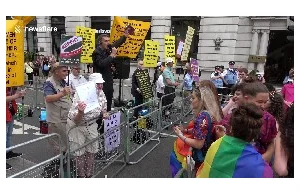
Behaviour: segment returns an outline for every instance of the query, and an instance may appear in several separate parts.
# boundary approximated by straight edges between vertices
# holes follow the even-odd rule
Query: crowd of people
[[[193,118],[186,127],[178,125],[174,127],[174,131],[178,138],[174,143],[174,147],[170,157],[170,163],[173,177],[178,173],[180,169],[185,167],[186,157],[191,155],[195,163],[196,177],[274,177],[273,173],[279,176],[294,177],[294,70],[291,70],[280,93],[277,93],[273,86],[263,81],[260,76],[249,76],[246,68],[235,68],[235,61],[229,61],[227,70],[222,66],[216,66],[214,71],[211,75],[211,80],[203,80],[197,83],[193,80],[191,65],[187,62],[182,88],[184,97],[191,97],[190,104],[193,111]],[[99,108],[85,113],[86,103],[79,100],[76,86],[88,82],[80,73],[80,66],[72,66],[70,77],[68,75],[68,67],[55,62],[53,58],[44,57],[38,64],[43,70],[44,75],[48,77],[43,86],[47,115],[47,120],[49,133],[56,133],[61,136],[63,153],[67,151],[67,141],[70,141],[70,148],[74,150],[99,136],[98,130],[103,119],[109,118],[108,112],[111,111],[113,95],[113,66],[118,47],[124,43],[129,34],[125,29],[124,35],[112,45],[109,45],[109,35],[100,35],[97,41],[97,46],[92,56],[94,72],[90,75],[88,81],[94,82],[97,92]],[[171,105],[175,97],[175,90],[180,84],[175,78],[173,67],[175,61],[171,58],[166,58],[164,64],[158,60],[153,81],[156,87],[156,96],[162,99],[163,107]],[[26,92],[6,88],[6,148],[10,147],[13,125],[13,117],[16,113],[16,99],[26,96]],[[91,177],[94,161],[94,154],[99,150],[99,145],[95,143],[75,153],[78,171],[78,177]],[[145,99],[136,81],[135,71],[132,76],[132,94],[135,99],[135,106],[142,104]],[[28,76],[29,82],[32,86],[32,75],[37,65],[26,60],[25,65],[25,72]],[[233,95],[228,102],[220,101],[218,94]],[[22,155],[11,151],[6,154],[7,159]],[[143,70],[143,59],[138,59],[137,64],[137,70]],[[56,139],[52,139],[51,143],[56,150],[60,144]],[[163,110],[164,115],[169,115],[171,106]],[[139,108],[134,111],[134,116],[138,117]],[[10,165],[6,163],[6,168],[11,169]]]
[[[229,62],[229,68],[225,74],[222,72],[224,67],[216,67],[216,71],[212,73],[212,81],[204,80],[199,83],[194,90],[191,101],[194,117],[187,127],[175,126],[174,131],[178,137],[174,144],[174,149],[170,157],[170,164],[173,178],[178,173],[181,168],[187,168],[187,157],[191,156],[195,163],[194,170],[198,178],[219,177],[253,177],[257,178],[268,177],[294,177],[294,91],[293,70],[290,71],[288,80],[282,88],[281,93],[277,93],[275,88],[271,84],[263,82],[258,76],[251,76],[247,75],[247,69],[243,68],[238,71],[233,68],[234,62]],[[218,96],[218,91],[220,95],[229,94],[233,94],[228,102],[221,102]],[[229,81],[228,77],[235,81],[233,82]],[[207,93],[211,93],[207,99]],[[228,87],[223,87],[223,84]]]

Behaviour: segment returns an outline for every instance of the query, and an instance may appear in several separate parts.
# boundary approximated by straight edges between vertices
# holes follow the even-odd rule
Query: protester
[[[186,97],[190,96],[193,90],[193,85],[192,87],[193,81],[192,72],[191,65],[188,63],[187,62],[185,66],[186,68],[186,73],[184,77],[183,89],[184,93],[184,97]]]
[[[172,58],[167,58],[166,61],[166,68],[164,68],[163,73],[163,78],[165,87],[164,91],[165,95],[167,95],[169,96],[164,97],[162,100],[162,105],[165,106],[172,104],[175,98],[175,87],[179,86],[180,85],[179,83],[175,81],[175,77],[173,71],[172,73],[172,69],[174,62]],[[164,113],[167,117],[170,113],[171,106],[169,106],[167,111],[164,110]],[[167,94],[171,94],[169,95]]]
[[[159,75],[160,74],[156,82],[156,88],[157,96],[160,100],[164,94],[165,84],[164,86],[163,77],[162,70],[160,69]]]
[[[80,75],[80,69],[81,71],[80,65],[75,65],[77,66],[72,66],[71,70],[71,74],[65,79],[66,83],[69,84],[69,85],[74,93],[75,93],[76,89],[77,86],[81,84],[86,83],[87,81],[83,75]],[[69,81],[68,79],[69,77]]]
[[[155,86],[158,79],[161,73],[159,72],[161,72],[160,67],[161,69],[162,62],[160,61],[160,57],[158,56],[157,66],[155,67],[153,76],[153,80],[152,84]]]
[[[33,71],[34,67],[32,62],[29,62],[29,60],[27,60],[24,65],[25,69],[25,73],[27,74],[28,78],[29,85],[32,86],[33,84]]]
[[[107,112],[107,103],[105,95],[103,91],[103,85],[104,81],[100,73],[94,73],[89,76],[89,81],[94,82],[97,92],[99,107],[96,108],[86,113],[84,113],[86,106],[85,102],[79,101],[79,97],[77,91],[74,97],[72,106],[68,114],[67,131],[69,136],[70,144],[70,150],[77,150],[74,155],[76,156],[76,164],[78,176],[80,178],[88,178],[92,177],[93,173],[94,159],[94,154],[98,152],[99,146],[99,142],[95,141],[84,147],[78,150],[78,148],[82,146],[86,143],[96,139],[98,137],[98,133],[97,128],[98,128],[97,119],[102,115],[102,119],[107,119],[109,116]]]
[[[25,90],[19,91],[15,91],[11,88],[6,87],[6,148],[8,148],[12,146],[12,134],[14,126],[14,117],[17,112],[17,108],[16,99],[20,98],[25,96],[26,92]],[[6,159],[14,158],[23,155],[22,153],[16,153],[12,151],[8,151],[10,152],[6,152]],[[8,170],[12,168],[12,167],[10,164],[6,163],[6,170]]]
[[[209,148],[203,163],[197,173],[197,178],[272,178],[273,174],[272,169],[267,162],[264,161],[262,157],[251,144],[252,140],[257,138],[260,133],[260,129],[263,123],[263,113],[260,108],[253,104],[243,104],[233,111],[230,121],[231,128],[230,131],[231,136],[226,135],[213,143]]]
[[[125,30],[124,34],[121,38],[116,41],[111,45],[110,44],[110,39],[109,35],[105,34],[101,34],[97,39],[97,47],[93,53],[92,55],[93,63],[93,68],[94,72],[101,73],[105,82],[103,85],[103,90],[106,96],[107,102],[107,111],[111,110],[112,101],[113,97],[113,79],[112,66],[117,55],[117,48],[123,44],[128,36],[129,35],[128,30]]]
[[[45,56],[43,59],[42,66],[42,72],[44,76],[44,77],[48,77],[51,65],[50,67],[50,65],[48,57]]]
[[[275,142],[275,150],[274,165],[274,169],[276,173],[280,176],[283,176],[289,178],[294,178],[294,105],[290,105],[292,106],[288,108],[284,121],[284,122],[277,135],[274,144]]]
[[[70,108],[72,103],[70,96],[72,91],[71,87],[67,85],[65,80],[68,74],[68,67],[60,65],[57,61],[53,66],[51,70],[53,75],[47,79],[43,86],[44,90],[45,101],[47,114],[47,118],[46,118],[48,125],[48,129],[50,134],[55,133],[59,134],[61,138],[62,146],[62,151],[65,152],[67,145],[66,126],[68,114]],[[57,152],[60,145],[57,138],[52,138],[51,142]]]
[[[201,81],[200,83],[200,89],[195,89],[192,94],[191,103],[192,108],[194,116],[193,120],[191,121],[186,129],[181,126],[174,126],[174,132],[178,137],[174,144],[174,149],[170,157],[170,161],[172,176],[173,177],[177,174],[180,169],[185,167],[184,158],[188,155],[190,151],[190,146],[192,149],[192,157],[195,162],[195,167],[196,171],[203,161],[206,153],[210,145],[213,140],[213,130],[215,123],[219,122],[222,118],[220,107],[217,99],[212,91],[209,87],[201,87]]]
[[[137,79],[136,74],[144,69],[143,67],[144,63],[142,59],[138,59],[137,62],[137,68],[134,72],[132,76],[132,83],[131,94],[132,94],[134,98],[135,106],[138,106],[142,104],[143,104],[144,97],[143,96],[141,90],[138,85],[138,77]],[[138,114],[140,110],[142,110],[143,107],[140,106],[141,107],[135,108],[133,116],[136,118],[138,118]]]

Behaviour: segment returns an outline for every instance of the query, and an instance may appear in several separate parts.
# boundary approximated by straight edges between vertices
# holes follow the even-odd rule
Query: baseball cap
[[[174,63],[173,59],[169,57],[166,59],[166,64],[169,63],[173,62]]]

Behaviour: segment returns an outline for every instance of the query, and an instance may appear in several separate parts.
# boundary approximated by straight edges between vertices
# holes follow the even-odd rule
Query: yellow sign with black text
[[[80,61],[82,63],[93,63],[92,56],[93,51],[94,53],[95,47],[95,29],[88,28],[86,27],[76,26],[76,36],[82,37],[82,51]]]
[[[24,84],[24,28],[23,21],[19,20],[6,20],[6,87],[23,86]]]
[[[134,35],[129,35],[127,38],[125,43],[121,45],[118,49],[117,56],[127,57],[132,58],[136,58],[137,54],[138,54],[147,34],[150,27],[150,22],[145,22],[126,19],[116,16],[115,15],[111,31],[110,38],[111,43],[113,43],[117,40],[122,36],[124,35],[124,33],[126,26],[131,25],[135,30]]]
[[[176,55],[175,48],[175,36],[164,35],[166,36],[164,36],[165,44],[165,60],[169,57],[173,59],[174,63],[174,67],[176,63],[175,60],[175,53]]]
[[[144,67],[156,67],[157,65],[158,57],[159,47],[159,43],[158,41],[146,40],[145,41],[144,61]]]

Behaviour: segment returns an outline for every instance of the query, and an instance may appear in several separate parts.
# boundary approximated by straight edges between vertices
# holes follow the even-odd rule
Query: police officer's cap
[[[227,64],[231,65],[235,65],[235,61],[231,61]]]

